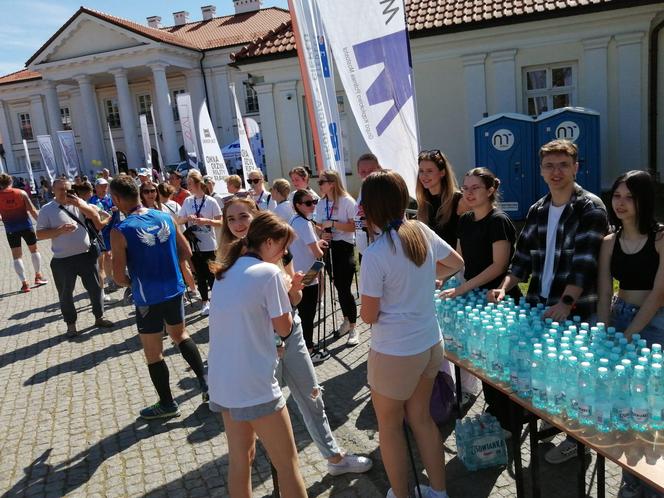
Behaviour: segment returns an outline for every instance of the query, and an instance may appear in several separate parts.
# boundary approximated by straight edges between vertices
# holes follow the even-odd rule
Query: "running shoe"
[[[355,328],[351,328],[348,334],[347,344],[346,342],[347,347],[354,347],[358,345],[359,343],[359,331]]]
[[[149,420],[163,418],[177,417],[180,416],[180,412],[177,403],[174,401],[172,405],[164,405],[159,402],[155,403],[155,404],[140,411],[140,417],[144,419]]]
[[[77,328],[75,323],[69,323],[68,325],[67,323],[67,328],[66,337],[69,338],[73,338],[77,336],[78,334]]]
[[[40,275],[39,275],[35,277],[35,281],[34,282],[35,286],[40,286],[48,284],[48,280],[47,280]]]
[[[366,457],[349,454],[346,454],[339,463],[335,464],[328,462],[327,466],[328,472],[331,476],[336,476],[348,473],[364,473],[368,471],[372,468],[372,460]]]
[[[334,332],[334,338],[338,338],[344,335],[350,331],[350,323],[348,319],[344,319],[344,320],[340,327],[337,331]]]
[[[201,315],[204,316],[209,316],[210,312],[210,306],[209,302],[205,302],[202,307],[201,311]]]
[[[548,451],[545,456],[546,461],[551,464],[560,464],[576,457],[577,455],[577,445],[575,441],[571,440],[565,440],[557,446]],[[587,455],[590,451],[588,447],[585,447],[585,452]]]
[[[23,293],[27,293],[31,290],[29,285],[27,281],[23,281],[25,282],[22,282],[22,286],[20,292]]]
[[[110,295],[109,295],[104,292],[103,295],[103,302],[106,303],[111,303],[113,300]]]
[[[324,350],[320,350],[310,354],[311,360],[314,365],[322,363],[326,360],[330,358],[330,354],[328,351]]]

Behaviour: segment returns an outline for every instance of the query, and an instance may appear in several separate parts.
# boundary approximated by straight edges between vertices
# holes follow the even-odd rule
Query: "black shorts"
[[[28,246],[35,245],[37,242],[36,233],[31,229],[26,229],[16,232],[6,233],[7,239],[9,243],[10,248],[17,248],[21,247],[21,239],[25,240],[25,241]]]
[[[148,334],[161,333],[164,329],[164,324],[171,325],[177,325],[184,322],[184,306],[183,293],[174,298],[157,304],[146,306],[136,306],[136,319],[139,333],[144,334]]]

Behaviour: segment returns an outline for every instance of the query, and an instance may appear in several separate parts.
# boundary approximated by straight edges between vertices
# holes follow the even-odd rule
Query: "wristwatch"
[[[575,303],[575,299],[570,295],[566,295],[563,295],[561,299],[561,302],[567,306],[573,307]]]

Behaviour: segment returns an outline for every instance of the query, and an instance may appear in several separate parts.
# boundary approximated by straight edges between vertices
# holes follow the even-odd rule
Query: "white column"
[[[148,65],[152,69],[155,91],[154,96],[155,112],[159,121],[159,126],[158,130],[162,136],[161,147],[161,151],[164,157],[159,159],[163,165],[173,164],[179,162],[179,148],[173,116],[171,98],[165,71],[167,65],[162,63],[154,63]]]
[[[18,170],[18,166],[12,146],[12,137],[9,122],[7,119],[6,108],[7,107],[4,102],[0,100],[0,136],[4,149],[7,172],[14,172]]]
[[[516,50],[507,50],[491,53],[494,72],[494,86],[495,92],[493,106],[496,113],[505,112],[516,112],[517,108],[516,93],[516,69],[515,62]]]
[[[123,133],[125,146],[125,152],[128,164],[128,168],[139,168],[144,166],[144,159],[139,146],[137,126],[137,117],[127,78],[126,70],[122,69],[114,69],[109,72],[115,77],[121,125]]]
[[[30,106],[31,122],[33,130],[33,136],[43,135],[48,133],[44,108],[41,95],[34,95],[30,97]]]
[[[271,178],[277,178],[283,175],[278,135],[273,93],[273,86],[270,82],[254,86],[257,93],[260,113],[261,131],[265,152],[265,157],[268,176]]]
[[[205,99],[205,88],[203,80],[203,75],[199,69],[193,69],[185,72],[188,92],[190,94],[194,115],[197,124],[201,105]]]
[[[303,144],[304,134],[300,127],[299,112],[298,108],[297,81],[292,81],[275,84],[275,95],[278,100],[275,106],[279,114],[279,125],[283,131],[280,135],[282,139],[280,143],[282,155],[282,164],[289,168],[304,163],[304,151]],[[262,129],[268,128],[268,124],[263,124]],[[310,125],[315,127],[315,122]],[[312,169],[316,166],[311,165]]]
[[[97,105],[97,101],[95,91],[90,79],[87,75],[80,75],[74,77],[79,84],[82,106],[84,123],[85,123],[87,139],[83,146],[88,151],[87,156],[92,160],[99,160],[105,162],[106,157],[99,120]],[[82,170],[86,172],[93,167],[91,163],[82,164]]]
[[[643,94],[642,75],[643,71],[642,64],[642,43],[645,33],[639,32],[614,36],[617,48],[618,110],[617,123],[618,129],[616,140],[618,144],[617,162],[611,170],[615,174],[631,169],[645,167],[642,143],[642,127],[643,111],[642,100]]]
[[[485,112],[487,112],[486,97],[486,85],[485,66],[486,54],[474,54],[462,58],[464,67],[464,75],[467,125],[465,136],[467,137],[468,163],[473,165],[476,163],[474,155],[474,125],[483,118]]]
[[[608,47],[610,36],[583,40],[583,60],[582,77],[583,85],[581,89],[581,105],[596,111],[600,113],[600,137],[601,171],[608,171],[609,152],[608,147],[608,79]],[[602,180],[603,186],[609,186],[612,179],[607,175],[603,175]]]
[[[209,88],[215,95],[214,104],[214,110],[210,109],[211,113],[216,114],[216,118],[212,120],[217,124],[218,138],[221,143],[226,145],[231,143],[237,139],[234,128],[234,123],[232,118],[233,114],[232,98],[230,94],[229,85],[229,76],[227,67],[213,68]],[[236,91],[242,88],[238,85]]]

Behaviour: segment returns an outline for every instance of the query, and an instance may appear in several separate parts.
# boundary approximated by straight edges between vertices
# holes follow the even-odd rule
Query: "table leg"
[[[456,402],[458,414],[458,418],[462,418],[462,396],[461,373],[461,369],[456,363],[454,367],[455,369],[455,374]]]
[[[597,498],[605,498],[605,458],[601,455],[597,453]]]
[[[531,470],[532,492],[533,498],[541,498],[541,491],[539,477],[539,455],[538,450],[539,444],[537,423],[538,419],[534,416],[529,416],[529,433],[531,457]]]
[[[523,498],[524,496],[523,472],[521,454],[520,436],[522,420],[522,408],[516,403],[510,402],[510,429],[512,433],[511,443],[514,462],[514,469],[517,498]]]
[[[580,442],[575,440],[577,447],[577,496],[580,498],[585,498],[585,471],[586,473],[585,464],[585,446]]]

